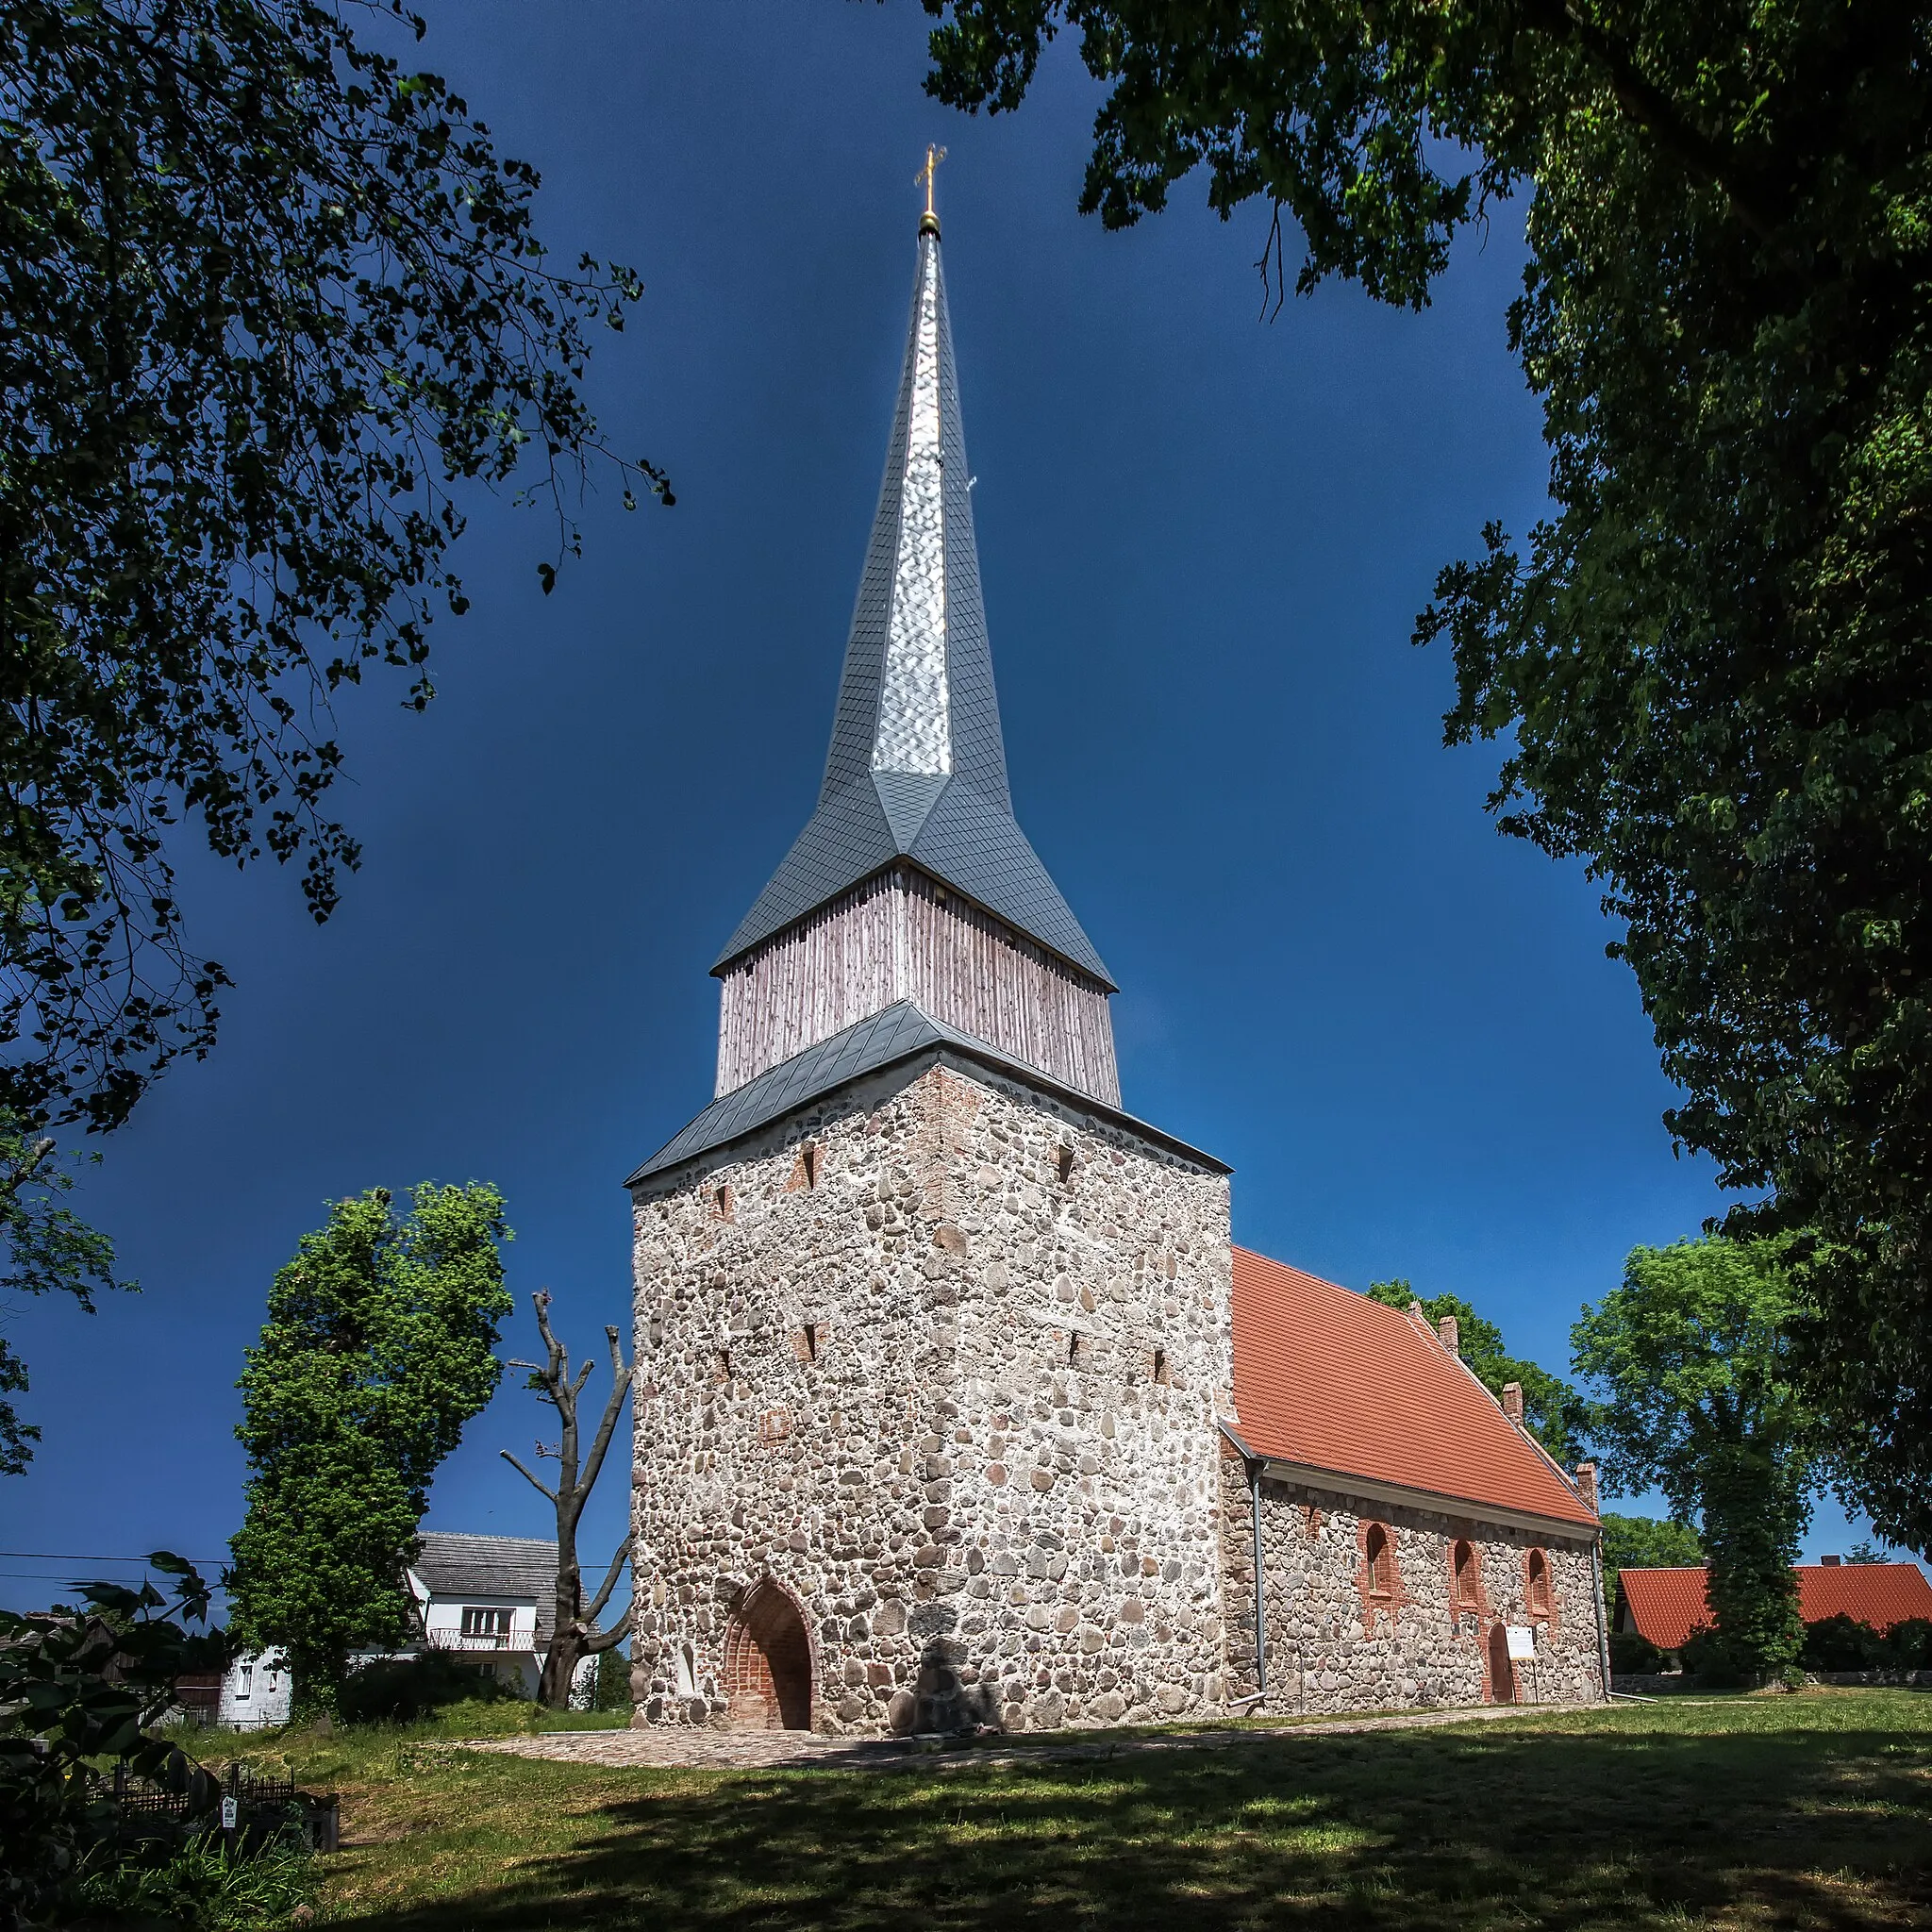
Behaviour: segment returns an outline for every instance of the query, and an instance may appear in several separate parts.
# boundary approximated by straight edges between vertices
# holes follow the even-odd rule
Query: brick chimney
[[[1407,1312],[1412,1321],[1421,1322],[1425,1320],[1424,1312],[1422,1305],[1418,1299],[1412,1299],[1408,1306]]]
[[[1459,1326],[1457,1318],[1453,1315],[1445,1315],[1439,1319],[1438,1331],[1441,1345],[1451,1354],[1459,1355]]]
[[[1841,1557],[1838,1555],[1826,1555],[1822,1557],[1821,1561],[1823,1565],[1837,1567],[1841,1566],[1842,1560]]]
[[[1586,1461],[1578,1465],[1575,1472],[1576,1486],[1580,1498],[1592,1513],[1597,1513],[1599,1508],[1598,1470],[1595,1462]]]
[[[1523,1388],[1519,1382],[1509,1382],[1503,1387],[1501,1399],[1505,1414],[1515,1424],[1521,1427],[1524,1418]]]

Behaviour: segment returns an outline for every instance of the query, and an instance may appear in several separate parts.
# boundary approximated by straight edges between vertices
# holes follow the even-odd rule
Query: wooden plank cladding
[[[876,874],[778,933],[734,964],[723,977],[717,1094],[731,1092],[769,1068],[898,1001],[910,998],[930,1016],[1078,1091],[1117,1108],[1120,1089],[1107,994],[1099,984],[915,869],[902,867]]]

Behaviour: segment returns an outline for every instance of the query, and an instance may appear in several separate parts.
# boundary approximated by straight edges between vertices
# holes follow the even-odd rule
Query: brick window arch
[[[1470,1541],[1464,1539],[1455,1541],[1452,1553],[1454,1601],[1457,1608],[1476,1608],[1480,1602],[1480,1569],[1474,1546]]]
[[[1551,1589],[1548,1560],[1542,1549],[1533,1548],[1528,1553],[1525,1560],[1526,1602],[1530,1613],[1547,1615],[1551,1609]]]
[[[1393,1545],[1389,1532],[1383,1524],[1371,1523],[1365,1530],[1362,1547],[1369,1591],[1372,1596],[1388,1597],[1394,1595],[1396,1579]]]

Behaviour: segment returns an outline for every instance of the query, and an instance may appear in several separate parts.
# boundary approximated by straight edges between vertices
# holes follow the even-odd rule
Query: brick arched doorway
[[[767,1577],[751,1586],[732,1613],[725,1640],[724,1673],[729,1722],[736,1727],[809,1730],[811,1716],[811,1653],[809,1636],[797,1603],[784,1588]]]
[[[1513,1665],[1508,1654],[1507,1630],[1502,1623],[1491,1624],[1488,1640],[1490,1689],[1491,1701],[1496,1703],[1512,1703],[1517,1702]]]

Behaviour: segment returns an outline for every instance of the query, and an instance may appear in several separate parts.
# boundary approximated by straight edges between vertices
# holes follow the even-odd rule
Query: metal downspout
[[[1252,1507],[1255,1635],[1257,1649],[1257,1699],[1265,1697],[1268,1689],[1261,1508],[1262,1462],[1256,1460],[1249,1463]]]
[[[1591,1543],[1593,1589],[1600,1664],[1601,1685],[1604,1700],[1607,1702],[1612,1698],[1610,1661],[1607,1644],[1607,1632],[1601,1553],[1601,1534]]]

